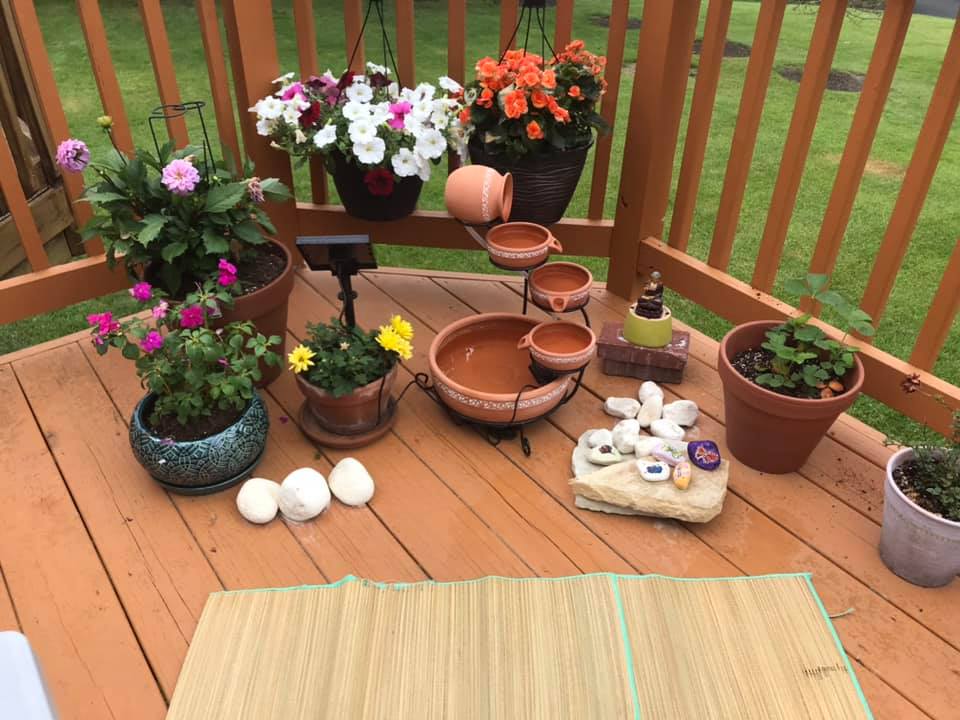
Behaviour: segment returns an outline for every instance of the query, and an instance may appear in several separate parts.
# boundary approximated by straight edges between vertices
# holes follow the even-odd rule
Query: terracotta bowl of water
[[[593,282],[592,273],[586,268],[578,264],[569,262],[552,262],[536,269],[530,275],[530,288],[532,301],[539,307],[557,312],[566,312],[579,309],[588,303]]]
[[[562,246],[547,228],[533,223],[519,222],[509,222],[491,228],[486,235],[487,248],[491,260],[495,265],[512,270],[523,270],[536,267],[546,261],[551,251],[562,252]]]
[[[529,351],[530,357],[539,365],[554,372],[565,373],[575,372],[586,366],[593,357],[596,349],[596,337],[590,328],[563,320],[541,322],[518,342],[518,349]]]
[[[451,409],[462,416],[485,423],[504,424],[527,421],[542,416],[560,404],[572,383],[572,376],[566,375],[541,386],[531,373],[529,350],[518,347],[521,339],[529,334],[538,324],[536,320],[522,315],[502,313],[490,313],[471,316],[455,322],[443,329],[430,346],[429,361],[432,378],[440,399]]]

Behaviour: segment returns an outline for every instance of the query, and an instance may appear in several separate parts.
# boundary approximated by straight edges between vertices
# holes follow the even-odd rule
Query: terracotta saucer
[[[322,427],[304,401],[298,413],[299,426],[304,435],[319,446],[341,449],[349,449],[361,447],[370,444],[383,436],[392,429],[396,421],[397,415],[397,406],[395,401],[391,401],[387,415],[378,426],[367,432],[354,435],[347,435],[330,432]]]

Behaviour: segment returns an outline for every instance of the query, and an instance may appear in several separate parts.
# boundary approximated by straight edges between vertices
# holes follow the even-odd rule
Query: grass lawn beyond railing
[[[836,287],[849,297],[860,297],[910,159],[952,28],[951,20],[914,16],[900,63],[855,206],[834,277]],[[955,190],[960,184],[960,144],[948,142],[895,288],[877,334],[877,346],[899,357],[908,357],[957,236]],[[783,281],[806,273],[859,94],[827,90],[788,235],[775,293],[795,303],[782,292]],[[749,282],[799,85],[775,72],[770,83],[729,273]],[[95,127],[95,118],[102,112],[74,5],[53,0],[35,0],[71,131],[88,142],[93,153],[103,152],[105,140]],[[135,138],[140,145],[151,142],[145,116],[159,101],[136,4],[125,0],[100,0],[111,50]],[[704,260],[708,252],[748,59],[728,58],[724,61],[688,253]],[[193,0],[168,0],[162,4],[183,99],[209,99],[210,92]],[[135,309],[131,299],[120,293],[0,327],[0,354],[81,329],[87,314],[103,307],[122,314]],[[417,0],[415,14],[417,79],[434,80],[446,71],[447,5],[439,0]],[[381,265],[495,273],[483,253],[379,245],[377,252]],[[879,15],[857,13],[846,18],[833,67],[861,74],[865,73],[879,26]],[[320,67],[340,70],[345,64],[341,3],[331,0],[314,1]],[[469,1],[466,54],[468,71],[480,56],[497,54],[498,6],[489,0]],[[774,67],[803,65],[816,14],[816,9],[788,6]],[[605,215],[612,218],[639,30],[627,34],[627,63],[621,84]],[[584,39],[592,51],[603,52],[607,30],[602,21],[611,6],[599,0],[576,0],[573,36]],[[918,426],[880,403],[861,397],[852,413],[886,432],[915,439]],[[282,68],[296,70],[297,58],[292,2],[276,0],[274,13]],[[724,320],[679,297],[668,299],[679,318],[718,339],[730,327]],[[727,40],[752,45],[759,3],[735,1]],[[960,383],[960,328],[955,324],[934,372],[954,385]],[[440,167],[420,198],[422,209],[441,209],[445,169]],[[586,216],[590,164],[567,215]],[[297,198],[309,200],[309,175],[304,167],[295,171]],[[606,259],[582,259],[599,281],[606,278]],[[642,2],[631,7],[631,17],[640,18]],[[674,177],[682,154],[683,121]],[[370,227],[373,239],[390,228]],[[387,2],[388,23],[392,26],[392,5]],[[371,42],[368,57],[378,59]],[[207,127],[215,126],[211,107]],[[708,3],[703,2],[701,29]]]

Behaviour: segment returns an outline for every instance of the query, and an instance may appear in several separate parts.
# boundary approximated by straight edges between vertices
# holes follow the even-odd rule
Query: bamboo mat
[[[854,674],[807,574],[709,580],[595,574],[557,579],[488,578],[456,583],[381,584],[349,577],[327,586],[214,593],[208,599],[178,681],[166,720],[272,720],[334,718],[501,718],[510,720],[639,718],[672,720],[722,718],[857,720],[872,717]]]

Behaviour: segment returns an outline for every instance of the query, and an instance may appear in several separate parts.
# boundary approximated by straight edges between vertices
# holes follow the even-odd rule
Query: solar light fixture
[[[296,245],[311,270],[329,270],[339,281],[341,290],[337,297],[343,304],[343,317],[347,325],[351,327],[356,326],[354,304],[357,294],[352,288],[351,277],[364,269],[374,269],[378,267],[369,235],[335,235],[331,236],[300,236],[296,238]]]

